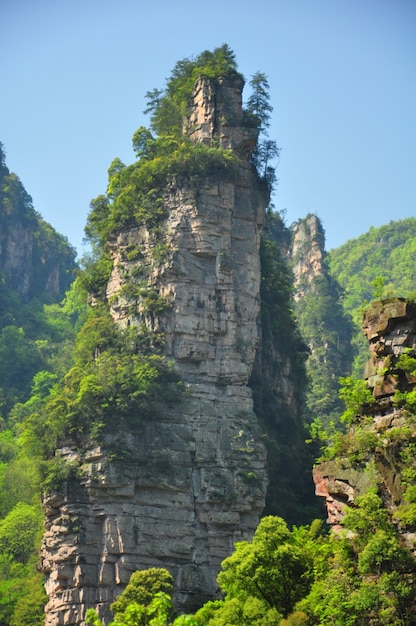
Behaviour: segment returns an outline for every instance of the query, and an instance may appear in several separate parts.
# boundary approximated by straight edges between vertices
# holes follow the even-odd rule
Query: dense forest
[[[331,274],[340,286],[343,294],[342,303],[345,313],[352,318],[355,330],[352,342],[354,353],[353,372],[355,376],[361,377],[367,356],[367,347],[361,332],[362,310],[371,300],[388,297],[392,295],[408,298],[413,298],[415,294],[414,270],[416,226],[416,218],[409,218],[399,221],[392,221],[388,224],[377,228],[373,228],[355,240],[348,241],[338,248],[330,251],[328,259]]]
[[[43,624],[43,607],[46,600],[42,577],[37,570],[37,555],[43,527],[43,515],[40,498],[43,471],[23,435],[22,426],[26,417],[37,410],[45,396],[67,369],[72,357],[73,343],[77,328],[77,320],[81,309],[69,290],[74,279],[76,253],[68,241],[41,218],[19,178],[6,167],[4,146],[0,145],[0,253],[1,265],[0,278],[2,285],[0,311],[0,383],[1,387],[0,478],[0,620],[1,624]],[[31,617],[23,617],[27,610]]]
[[[387,625],[404,626],[416,624],[416,565],[411,543],[402,538],[415,532],[416,514],[414,439],[416,356],[411,349],[391,365],[392,374],[409,382],[395,397],[396,407],[403,412],[403,425],[394,432],[394,453],[400,457],[404,503],[395,518],[376,485],[358,497],[347,511],[337,532],[327,532],[322,504],[313,494],[311,475],[313,462],[345,458],[356,467],[381,444],[369,426],[371,399],[362,377],[369,350],[361,331],[362,315],[372,300],[388,301],[398,296],[414,301],[416,219],[411,218],[374,229],[330,252],[325,252],[323,227],[320,232],[323,255],[322,270],[295,299],[293,264],[300,261],[291,257],[292,234],[281,216],[267,207],[260,246],[262,347],[250,381],[254,405],[267,445],[270,482],[265,512],[252,540],[238,542],[217,576],[222,599],[210,601],[191,614],[178,616],[173,605],[173,577],[160,567],[134,573],[124,592],[112,605],[115,626],[184,624],[214,626]],[[184,396],[183,385],[163,352],[163,338],[156,327],[117,328],[110,314],[111,300],[105,290],[112,270],[112,242],[119,231],[138,222],[145,223],[151,236],[152,264],[161,265],[170,257],[163,238],[163,224],[168,208],[163,191],[175,175],[196,190],[201,181],[219,176],[231,181],[240,175],[239,157],[229,149],[193,143],[183,133],[183,118],[193,86],[200,75],[213,79],[239,75],[233,53],[226,46],[177,63],[164,89],[147,93],[151,128],[139,127],[132,139],[137,161],[127,167],[117,158],[110,165],[107,191],[92,201],[86,228],[92,251],[77,268],[73,247],[38,214],[18,177],[7,169],[5,151],[0,144],[0,278],[2,285],[0,308],[0,626],[42,626],[46,601],[42,576],[37,567],[43,527],[42,495],[56,491],[80,470],[54,454],[59,442],[72,438],[82,447],[86,440],[99,442],[122,425],[134,432]],[[279,150],[267,133],[270,110],[267,79],[260,71],[250,81],[251,94],[245,105],[245,125],[259,135],[252,159],[253,174],[266,197],[275,183],[273,160]],[[145,259],[122,295],[150,318],[168,309],[170,303],[151,286],[149,262]],[[285,376],[293,386],[297,413],[282,398],[282,388],[269,382]],[[132,246],[124,251],[128,262],[140,258],[141,251]],[[96,626],[103,623],[92,609],[87,622]],[[18,259],[16,240],[25,241],[25,255]]]

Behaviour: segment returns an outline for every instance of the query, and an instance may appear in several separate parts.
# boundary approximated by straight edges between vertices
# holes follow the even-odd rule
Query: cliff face
[[[416,383],[413,366],[407,368],[402,356],[408,354],[413,358],[416,345],[416,308],[414,304],[399,299],[373,303],[364,315],[363,330],[369,342],[370,356],[365,373],[365,378],[373,400],[362,407],[356,420],[345,437],[343,447],[337,458],[322,462],[313,469],[317,495],[325,498],[328,515],[328,522],[336,527],[342,517],[343,509],[349,505],[353,506],[356,497],[372,487],[377,487],[382,494],[386,507],[401,524],[404,537],[413,545],[414,535],[407,527],[404,511],[408,510],[409,503],[406,488],[412,467],[414,457],[413,450],[416,431],[414,413],[406,403],[404,394],[411,392]]]
[[[340,286],[330,273],[325,245],[325,233],[319,218],[315,215],[308,215],[305,219],[299,220],[292,229],[292,243],[290,255],[294,275],[295,297],[295,309],[301,334],[309,349],[309,358],[306,365],[309,381],[309,387],[307,393],[305,418],[309,422],[317,418],[326,426],[332,421],[337,421],[343,410],[343,405],[338,396],[339,387],[338,379],[349,374],[352,364],[352,327],[351,320],[343,311]]]
[[[9,171],[5,163],[4,152],[0,143],[0,266],[6,285],[17,294],[21,302],[26,302],[34,297],[38,298],[45,294],[60,298],[69,287],[73,279],[72,272],[75,268],[75,251],[68,243],[66,239],[51,228],[33,208],[31,199],[17,176]]]
[[[163,336],[165,355],[172,361],[186,389],[185,398],[136,433],[120,432],[107,438],[105,445],[78,451],[70,441],[56,453],[77,465],[83,477],[68,480],[63,493],[44,501],[47,520],[42,556],[49,598],[46,622],[48,626],[83,624],[88,607],[97,607],[101,617],[109,619],[109,605],[122,590],[134,570],[155,566],[164,566],[173,573],[178,606],[197,604],[217,594],[215,578],[222,560],[233,551],[233,542],[251,537],[263,510],[267,483],[265,450],[253,407],[252,395],[248,383],[259,341],[258,317],[260,280],[259,235],[266,199],[259,189],[248,158],[257,138],[253,129],[242,128],[241,81],[236,79],[219,85],[201,80],[195,88],[186,131],[197,141],[213,142],[215,136],[221,146],[235,150],[242,159],[235,182],[207,180],[195,190],[174,180],[164,196],[170,214],[159,230],[157,242],[146,227],[138,225],[119,233],[111,243],[113,270],[106,290],[112,317],[120,327]],[[143,259],[148,279],[147,293],[162,303],[159,309],[149,306],[149,298],[132,299],[128,287],[143,270]],[[123,461],[117,460],[116,450],[123,450]]]
[[[292,261],[292,266],[294,275],[295,299],[298,300],[304,296],[310,289],[315,279],[321,277],[326,271],[324,266],[325,250],[325,237],[322,225],[319,219],[316,215],[310,214],[304,219],[300,220],[294,225],[292,235],[292,244],[290,254]]]

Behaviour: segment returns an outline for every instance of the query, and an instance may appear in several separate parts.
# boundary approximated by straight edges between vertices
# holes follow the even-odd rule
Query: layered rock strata
[[[253,407],[251,390],[248,385],[259,340],[258,324],[260,279],[259,240],[265,202],[248,159],[257,139],[253,129],[242,127],[241,80],[237,78],[221,84],[201,80],[196,86],[186,131],[197,141],[213,142],[214,136],[221,146],[235,150],[242,157],[236,182],[206,181],[195,190],[174,182],[164,195],[170,214],[163,226],[163,255],[151,234],[142,224],[121,232],[111,244],[114,268],[106,292],[116,324],[163,337],[165,355],[170,358],[186,388],[185,400],[167,410],[138,433],[121,432],[108,438],[104,446],[77,451],[71,443],[56,452],[81,469],[81,476],[67,481],[64,495],[50,497],[45,503],[47,521],[42,556],[49,598],[46,626],[83,625],[87,608],[97,608],[101,617],[109,621],[109,605],[126,585],[133,570],[165,566],[174,575],[176,604],[187,608],[217,595],[215,578],[222,560],[232,552],[234,541],[251,538],[263,509],[267,484],[265,450]],[[142,269],[144,258],[151,291],[167,304],[163,311],[149,310],[144,300],[132,299],[125,288]]]
[[[328,523],[335,527],[339,525],[345,507],[353,505],[356,498],[372,487],[378,487],[388,508],[395,512],[403,503],[404,488],[401,476],[403,466],[401,454],[406,444],[416,439],[416,425],[414,417],[397,401],[396,392],[410,392],[416,384],[416,377],[396,365],[403,352],[413,354],[416,347],[416,305],[400,298],[387,301],[374,302],[364,315],[363,330],[369,342],[370,357],[365,370],[365,377],[374,401],[363,406],[355,424],[351,427],[346,440],[347,452],[335,459],[322,462],[314,468],[314,479],[317,495],[324,498],[328,515]]]

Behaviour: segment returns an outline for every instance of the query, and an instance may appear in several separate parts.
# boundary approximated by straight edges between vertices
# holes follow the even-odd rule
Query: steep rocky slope
[[[97,607],[102,617],[109,618],[109,606],[135,569],[157,566],[167,567],[175,577],[175,600],[179,606],[197,604],[217,594],[215,578],[221,561],[232,552],[234,541],[252,536],[264,507],[267,484],[266,452],[262,432],[253,409],[253,398],[249,382],[260,340],[260,230],[268,197],[249,160],[258,135],[255,128],[244,124],[241,96],[243,81],[237,74],[225,80],[202,79],[195,86],[185,128],[194,141],[231,150],[240,158],[233,181],[222,176],[205,178],[196,188],[174,176],[163,194],[168,216],[154,233],[143,223],[121,229],[109,243],[112,268],[105,295],[115,324],[139,337],[163,337],[163,352],[173,364],[185,388],[184,400],[167,408],[136,432],[116,428],[100,445],[67,439],[56,452],[76,469],[60,490],[44,500],[47,522],[42,551],[43,569],[47,576],[47,626],[83,624],[87,608]],[[291,388],[287,372],[281,376],[281,387]]]
[[[32,298],[46,296],[61,298],[73,279],[72,272],[75,268],[75,251],[69,244],[66,239],[45,222],[33,208],[31,199],[16,174],[10,172],[5,163],[5,154],[1,143],[0,146],[0,269],[7,287],[17,293],[20,302],[26,302]]]
[[[292,241],[290,251],[290,255],[294,276],[295,299],[299,300],[313,289],[313,285],[316,279],[321,277],[326,272],[325,261],[325,235],[322,224],[317,216],[313,214],[309,214],[306,218],[300,220],[293,225],[292,230]]]
[[[306,397],[306,408],[305,417],[308,422],[319,420],[326,427],[331,421],[338,424],[343,408],[343,402],[338,398],[339,385],[338,381],[340,377],[350,374],[352,365],[352,351],[351,347],[352,325],[350,318],[342,309],[342,291],[336,280],[331,274],[328,263],[328,256],[325,250],[325,235],[323,227],[318,217],[312,214],[298,221],[292,228],[292,244],[289,252],[294,275],[295,299],[295,309],[301,333],[310,353],[306,366],[309,380],[309,385]]]

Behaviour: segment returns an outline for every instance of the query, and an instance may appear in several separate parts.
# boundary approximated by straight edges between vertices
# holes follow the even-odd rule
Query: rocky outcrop
[[[172,361],[186,389],[184,401],[171,407],[137,433],[121,432],[108,437],[104,446],[78,451],[71,442],[56,452],[76,468],[75,476],[67,480],[62,494],[49,497],[44,503],[47,519],[42,555],[43,569],[47,576],[47,626],[84,625],[86,609],[96,606],[102,618],[109,619],[109,605],[122,590],[134,570],[160,565],[170,570],[175,580],[176,605],[189,608],[217,595],[216,576],[222,560],[232,552],[234,542],[252,537],[264,505],[267,483],[265,450],[254,410],[249,381],[259,340],[258,320],[260,279],[259,238],[266,198],[260,192],[248,158],[256,140],[252,129],[242,128],[241,79],[218,84],[213,98],[213,81],[198,81],[186,130],[196,141],[216,141],[243,156],[236,181],[210,180],[193,189],[176,181],[167,189],[164,200],[170,215],[159,229],[157,239],[141,224],[119,233],[111,243],[113,270],[106,291],[113,319],[121,327],[163,338],[165,355]],[[130,287],[146,265],[148,296],[132,297]]]
[[[325,249],[325,237],[322,225],[318,217],[310,213],[307,217],[295,223],[292,229],[292,244],[291,251],[292,267],[294,275],[295,299],[299,300],[307,293],[314,280],[327,272],[324,267]]]
[[[241,99],[244,81],[241,75],[236,75],[224,81],[211,80],[204,78],[198,80],[194,89],[192,101],[184,125],[184,132],[194,140],[211,146],[214,137],[218,139],[220,145],[226,149],[231,149],[241,156],[249,159],[255,148],[258,134],[257,128],[245,125]]]
[[[16,294],[21,302],[26,302],[32,298],[41,298],[45,295],[60,300],[73,281],[73,272],[76,267],[75,261],[76,253],[64,237],[47,224],[33,208],[31,199],[17,176],[9,171],[4,161],[4,152],[0,143],[0,270],[6,286]]]
[[[416,345],[416,304],[400,299],[373,302],[365,314],[363,321],[363,330],[369,342],[370,356],[365,372],[365,378],[373,400],[363,405],[355,423],[345,437],[342,453],[336,458],[319,463],[314,469],[314,479],[317,495],[325,498],[328,515],[328,523],[336,527],[342,518],[344,507],[353,505],[355,498],[373,486],[381,491],[387,508],[392,512],[396,511],[405,503],[404,496],[405,487],[402,478],[406,446],[416,439],[416,425],[414,417],[396,394],[411,391],[416,383],[416,378],[410,368],[408,372],[398,360],[405,352],[413,356]]]
[[[338,283],[331,274],[325,249],[325,238],[323,226],[316,215],[309,214],[306,218],[298,221],[292,228],[292,242],[290,256],[294,277],[294,288],[295,311],[301,334],[309,350],[309,356],[306,366],[309,383],[306,395],[304,418],[308,424],[318,418],[325,427],[334,419],[334,415],[341,414],[343,410],[343,405],[339,398],[339,379],[350,374],[353,358],[351,341],[352,337],[352,323],[342,306],[342,291]]]

